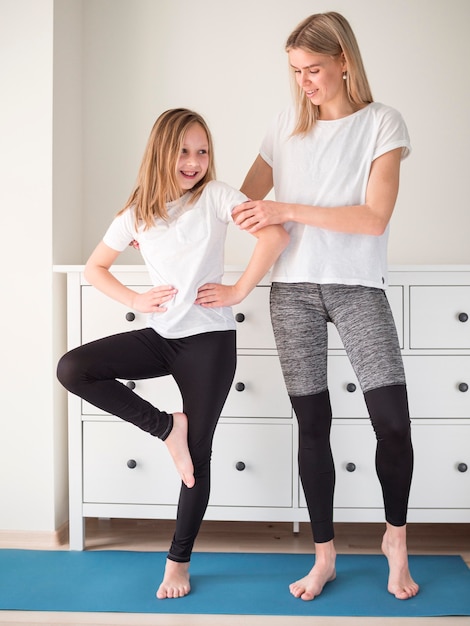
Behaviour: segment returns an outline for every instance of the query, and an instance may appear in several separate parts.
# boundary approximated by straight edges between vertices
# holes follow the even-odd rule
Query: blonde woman
[[[235,222],[253,235],[266,225],[283,224],[290,235],[290,243],[274,265],[272,276],[271,317],[287,389],[299,423],[299,468],[310,516],[316,556],[312,571],[289,587],[293,595],[309,601],[320,594],[325,584],[336,577],[333,517],[335,472],[329,438],[332,416],[327,381],[327,322],[335,323],[361,386],[377,438],[376,469],[383,490],[386,527],[381,547],[389,562],[388,590],[399,599],[412,598],[419,590],[409,572],[406,539],[406,517],[413,462],[405,376],[395,325],[385,293],[387,282],[387,236],[399,186],[400,162],[411,152],[407,129],[401,115],[390,107],[374,102],[353,31],[344,16],[333,12],[309,16],[288,36],[286,48],[295,90],[295,105],[277,116],[264,138],[261,149],[241,188],[252,201],[234,209]],[[274,185],[276,201],[262,200]]]
[[[288,235],[280,225],[259,230],[252,256],[243,274],[234,285],[222,285],[225,234],[234,207],[246,199],[241,192],[215,180],[213,146],[210,132],[202,116],[186,109],[172,109],[163,113],[154,124],[143,158],[136,185],[125,207],[119,212],[86,264],[85,278],[107,296],[138,311],[149,314],[148,328],[107,337],[81,346],[65,354],[58,364],[57,377],[68,390],[98,407],[131,423],[165,442],[182,479],[175,533],[168,555],[163,580],[157,592],[159,599],[183,597],[190,592],[189,564],[192,551],[209,499],[211,446],[215,428],[233,380],[236,359],[235,324],[230,306],[244,299],[271,266],[288,241]],[[116,379],[144,379],[172,375],[182,393],[184,413],[163,411],[146,401]],[[120,282],[110,273],[110,267],[131,241],[137,242],[154,287],[140,294]]]

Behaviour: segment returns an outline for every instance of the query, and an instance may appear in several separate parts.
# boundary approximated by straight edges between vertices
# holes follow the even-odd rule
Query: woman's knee
[[[411,430],[406,385],[390,385],[392,386],[382,387],[366,392],[364,396],[374,430],[379,441],[387,440],[400,441],[405,441],[409,439]]]

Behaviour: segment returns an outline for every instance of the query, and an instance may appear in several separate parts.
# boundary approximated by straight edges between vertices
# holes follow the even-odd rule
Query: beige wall
[[[205,115],[214,133],[219,177],[237,187],[255,156],[270,118],[291,99],[284,42],[291,29],[309,13],[334,9],[348,17],[358,37],[375,99],[399,108],[407,122],[415,151],[403,167],[401,192],[391,229],[390,256],[391,263],[469,263],[470,255],[467,239],[470,231],[470,214],[466,200],[467,175],[466,150],[470,142],[468,110],[470,83],[466,78],[470,47],[467,31],[470,20],[469,0],[341,0],[329,1],[296,0],[274,3],[270,0],[202,0],[196,4],[187,0],[84,0],[83,44],[84,48],[84,212],[83,255],[90,253],[111,218],[128,196],[152,122],[164,109],[175,106],[190,106]],[[251,245],[250,236],[230,236],[226,256],[229,263],[244,262]],[[137,258],[129,252],[127,262]]]

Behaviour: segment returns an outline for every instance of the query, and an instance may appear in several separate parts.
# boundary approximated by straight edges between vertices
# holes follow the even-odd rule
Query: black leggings
[[[137,380],[172,375],[180,390],[183,400],[183,412],[188,416],[188,444],[194,466],[195,486],[189,489],[182,483],[179,500],[176,527],[168,558],[178,562],[188,562],[209,500],[210,484],[210,464],[213,435],[224,404],[233,381],[236,363],[236,331],[224,331],[205,333],[179,339],[164,339],[151,328],[114,335],[80,346],[64,355],[58,363],[57,376],[66,389],[101,409],[135,425],[154,436],[165,439],[171,431],[172,415],[155,407],[116,379]]]
[[[395,526],[403,526],[406,522],[408,501],[413,465],[413,454],[404,370],[395,325],[384,290],[359,286],[273,283],[271,294],[271,317],[284,376],[289,394],[299,425],[299,470],[307,502],[315,543],[327,542],[334,537],[333,522],[333,503],[335,475],[330,439],[332,413],[327,385],[327,323],[332,321],[336,325],[347,353],[360,383],[377,440],[376,468],[383,494],[386,521]]]

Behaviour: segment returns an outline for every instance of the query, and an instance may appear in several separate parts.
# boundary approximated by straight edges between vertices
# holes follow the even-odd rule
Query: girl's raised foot
[[[178,472],[183,482],[188,488],[192,488],[195,484],[194,469],[188,446],[188,427],[187,416],[183,413],[177,412],[173,414],[173,427],[169,435],[164,441],[172,457]]]

